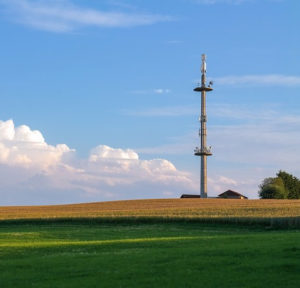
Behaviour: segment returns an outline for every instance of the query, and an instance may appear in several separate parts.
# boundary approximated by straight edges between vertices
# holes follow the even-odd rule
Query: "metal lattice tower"
[[[200,124],[201,126],[199,131],[200,141],[200,148],[196,147],[194,151],[194,155],[201,157],[200,168],[200,198],[207,198],[207,157],[212,155],[211,151],[211,147],[207,147],[206,139],[207,135],[206,124],[207,120],[206,109],[206,92],[209,92],[213,90],[211,87],[212,83],[211,81],[207,87],[206,84],[206,56],[204,53],[202,56],[202,62],[201,71],[202,75],[201,80],[201,86],[199,85],[193,90],[201,93],[201,114],[199,118]]]

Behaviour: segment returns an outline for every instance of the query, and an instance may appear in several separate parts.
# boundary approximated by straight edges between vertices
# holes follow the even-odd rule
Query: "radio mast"
[[[198,147],[195,148],[194,153],[195,156],[200,156],[201,161],[200,162],[200,198],[207,198],[207,156],[212,156],[211,147],[207,147],[206,139],[207,135],[206,124],[207,120],[206,109],[206,92],[209,92],[213,90],[210,86],[214,83],[210,82],[208,86],[206,86],[206,55],[204,54],[202,55],[202,59],[201,74],[202,72],[201,81],[201,86],[196,87],[193,91],[201,92],[201,114],[199,118],[200,124],[199,136],[200,138],[200,148]]]

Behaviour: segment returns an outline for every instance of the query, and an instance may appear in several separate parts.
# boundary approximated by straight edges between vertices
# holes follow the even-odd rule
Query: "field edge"
[[[74,217],[42,218],[34,218],[30,219],[26,218],[20,219],[8,219],[0,220],[0,226],[15,225],[27,225],[60,224],[91,224],[89,225],[98,224],[148,224],[181,223],[210,224],[225,225],[262,227],[272,229],[300,229],[300,217],[274,217],[270,218],[256,217],[258,218],[250,217],[208,217],[202,218],[180,217],[151,217],[133,216],[131,217]]]

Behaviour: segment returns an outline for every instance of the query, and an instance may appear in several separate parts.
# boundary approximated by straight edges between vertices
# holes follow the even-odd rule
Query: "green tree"
[[[259,191],[259,197],[262,199],[283,199],[287,198],[288,194],[288,192],[285,188],[283,179],[281,177],[271,178],[272,177],[264,179],[261,185],[259,185],[260,190]]]
[[[284,171],[280,170],[277,174],[277,177],[280,177],[283,181],[285,189],[289,192],[288,193],[287,198],[292,199],[299,199],[300,197],[300,180],[296,177]]]

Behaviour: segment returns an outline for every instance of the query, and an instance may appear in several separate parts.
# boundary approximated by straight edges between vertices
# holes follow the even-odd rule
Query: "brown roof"
[[[235,191],[231,190],[228,190],[218,195],[218,197],[222,197],[224,195],[239,196],[241,196],[247,199],[249,198]]]

